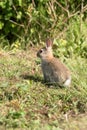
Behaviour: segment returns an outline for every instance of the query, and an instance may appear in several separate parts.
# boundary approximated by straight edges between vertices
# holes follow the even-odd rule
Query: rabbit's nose
[[[40,55],[38,51],[37,53],[37,57],[40,57]]]

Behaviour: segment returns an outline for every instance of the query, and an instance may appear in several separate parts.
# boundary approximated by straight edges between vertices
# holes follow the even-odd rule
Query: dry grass
[[[31,48],[27,51],[22,51],[24,50],[16,51],[14,54],[11,50],[11,52],[7,52],[1,51],[0,54],[0,109],[1,113],[0,114],[0,121],[1,129],[4,130],[4,129],[9,130],[13,129],[18,130],[37,130],[41,130],[39,129],[46,130],[86,130],[87,128],[86,119],[87,121],[87,113],[86,115],[87,109],[87,63],[86,59],[83,59],[79,57],[78,58],[66,59],[65,61],[68,67],[71,69],[72,73],[72,84],[71,88],[64,88],[62,89],[58,87],[58,88],[52,87],[54,88],[48,88],[48,86],[44,84],[40,67],[40,62],[36,57],[36,53],[38,48]]]

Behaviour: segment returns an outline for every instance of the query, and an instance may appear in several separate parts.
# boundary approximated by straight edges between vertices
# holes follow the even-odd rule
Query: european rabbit
[[[47,39],[46,43],[46,47],[45,47],[41,49],[37,52],[37,56],[41,58],[41,66],[44,77],[44,79],[47,83],[51,83],[54,84],[52,83],[57,83],[61,86],[70,86],[71,82],[71,75],[69,70],[59,59],[54,57],[53,55],[52,48],[52,41],[49,39]]]

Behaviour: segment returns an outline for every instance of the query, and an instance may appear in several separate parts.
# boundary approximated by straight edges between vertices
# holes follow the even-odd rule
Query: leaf
[[[17,19],[21,19],[22,15],[22,12],[20,10],[17,15]]]
[[[2,7],[4,9],[6,7],[6,3],[4,2],[0,2],[0,7]]]
[[[12,16],[12,12],[9,12],[9,13],[5,15],[5,20],[9,20]]]
[[[18,0],[19,4],[19,6],[22,6],[22,0]]]
[[[9,6],[12,6],[13,2],[13,0],[9,0]]]
[[[0,21],[0,29],[1,31],[4,25],[4,23]]]

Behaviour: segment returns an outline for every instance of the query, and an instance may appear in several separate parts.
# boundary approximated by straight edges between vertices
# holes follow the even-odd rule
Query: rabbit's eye
[[[40,52],[41,53],[44,51],[41,49]]]

